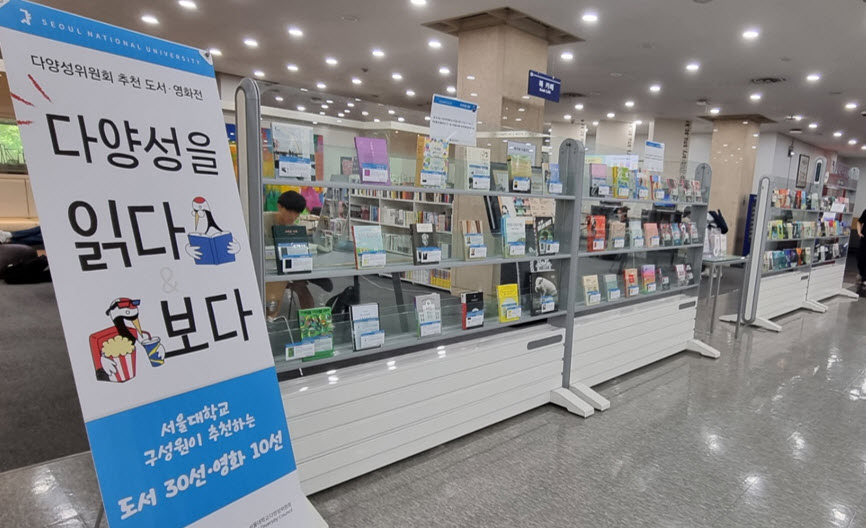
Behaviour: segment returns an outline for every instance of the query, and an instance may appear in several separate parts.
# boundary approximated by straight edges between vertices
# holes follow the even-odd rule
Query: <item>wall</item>
[[[855,201],[853,210],[858,217],[866,208],[866,187],[864,183],[864,174],[866,174],[866,158],[847,158],[843,159],[840,159],[840,161],[851,167],[856,167],[860,169],[861,175],[861,179],[857,184],[859,192],[855,194]]]
[[[794,189],[800,154],[804,154],[810,157],[809,174],[813,174],[815,163],[818,157],[823,157],[828,160],[828,168],[836,157],[836,152],[824,150],[796,138],[778,133],[760,133],[758,145],[758,155],[756,163],[752,192],[756,192],[758,183],[763,176],[772,176],[773,181],[778,185]],[[788,157],[788,149],[793,140],[794,156]]]

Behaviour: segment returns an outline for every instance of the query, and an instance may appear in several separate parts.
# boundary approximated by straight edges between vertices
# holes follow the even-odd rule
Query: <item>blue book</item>
[[[203,265],[218,265],[235,261],[235,255],[228,252],[228,245],[233,239],[231,232],[224,232],[211,236],[194,233],[188,234],[188,239],[191,246],[198,247],[202,257],[196,260],[196,264]]]

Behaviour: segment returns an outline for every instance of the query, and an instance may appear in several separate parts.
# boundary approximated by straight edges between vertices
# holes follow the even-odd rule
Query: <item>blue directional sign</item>
[[[560,96],[561,80],[543,73],[531,70],[529,71],[528,94],[555,102],[559,102]]]

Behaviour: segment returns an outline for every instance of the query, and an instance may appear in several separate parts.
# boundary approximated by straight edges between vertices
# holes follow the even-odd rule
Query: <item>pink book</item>
[[[355,145],[359,163],[361,182],[388,185],[390,184],[389,166],[389,160],[386,139],[376,138],[355,137]]]

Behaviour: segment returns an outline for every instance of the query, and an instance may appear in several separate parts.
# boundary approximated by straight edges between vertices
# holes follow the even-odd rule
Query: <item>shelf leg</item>
[[[691,339],[686,342],[686,350],[698,353],[703,356],[716,359],[720,357],[720,352],[716,349],[699,340]]]
[[[568,389],[564,388],[559,388],[551,391],[550,399],[551,403],[562,407],[572,413],[585,418],[592,415],[595,412],[593,407],[579,398],[575,393]]]
[[[765,318],[757,317],[752,325],[772,331],[777,332],[781,332],[782,328],[781,326]]]
[[[719,320],[723,322],[733,323],[736,324],[737,322],[737,314],[729,314],[727,315],[723,315],[719,317]]]
[[[819,313],[826,313],[828,309],[827,306],[816,301],[806,300],[803,304],[803,308]]]
[[[329,526],[327,522],[323,518],[311,503],[308,498],[304,497],[305,504],[301,507],[307,508],[308,512],[308,516],[312,523],[311,528],[328,528]]]
[[[838,295],[849,298],[854,299],[859,299],[860,297],[857,293],[846,289],[841,289],[838,294]]]
[[[575,383],[570,385],[570,390],[576,394],[581,399],[591,404],[597,411],[606,411],[610,406],[610,401],[599,394],[588,386],[582,383]]]

